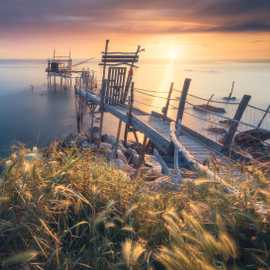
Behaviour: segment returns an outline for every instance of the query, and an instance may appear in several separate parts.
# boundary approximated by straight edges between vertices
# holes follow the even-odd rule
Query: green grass
[[[130,179],[122,172],[111,167],[94,153],[81,152],[76,149],[59,149],[56,145],[52,145],[47,150],[42,152],[42,157],[28,162],[26,157],[29,150],[21,148],[3,162],[5,168],[0,177],[0,269],[7,269],[133,269],[179,269],[270,269],[270,199],[269,180],[251,167],[254,177],[248,176],[246,180],[240,183],[228,177],[224,183],[203,179],[183,182],[180,192],[167,192],[153,193],[145,192],[143,180],[137,179]]]

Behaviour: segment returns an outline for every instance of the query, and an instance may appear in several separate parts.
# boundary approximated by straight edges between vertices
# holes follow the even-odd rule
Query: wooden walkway
[[[158,150],[165,153],[167,152],[171,144],[170,133],[170,122],[166,121],[159,117],[155,116],[152,114],[148,114],[138,109],[132,109],[132,118],[129,118],[128,113],[129,109],[127,105],[118,105],[104,104],[104,111],[110,113],[116,117],[120,120],[127,124],[128,123],[137,130],[142,133],[149,138]],[[87,101],[93,103],[100,104],[100,97],[84,90],[79,90],[78,93],[79,95],[84,97]]]
[[[128,113],[129,109],[127,105],[118,105],[104,104],[104,111],[110,113],[125,123],[127,123],[143,134],[148,137],[156,148],[163,153],[167,153],[171,151],[172,147],[171,129],[169,120],[165,120],[156,113],[146,113],[138,109],[132,109],[132,118],[129,118]],[[182,151],[185,149],[194,160],[203,166],[213,157],[224,164],[228,164],[229,158],[224,156],[221,152],[222,146],[215,143],[209,144],[208,139],[182,125],[180,134],[177,138],[182,147]],[[88,102],[100,104],[100,97],[94,94],[84,90],[79,90],[77,95],[83,96]],[[225,174],[224,171],[219,174],[220,176]]]

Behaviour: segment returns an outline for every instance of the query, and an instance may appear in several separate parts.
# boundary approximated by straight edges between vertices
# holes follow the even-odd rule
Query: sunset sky
[[[112,40],[113,49],[133,49],[139,44],[146,48],[145,57],[160,59],[170,57],[176,57],[186,60],[231,60],[270,60],[270,0],[119,0],[10,0],[1,2],[0,15],[0,58],[47,58],[54,48],[61,54],[67,52],[71,47],[74,57],[85,57],[98,56],[104,45],[104,41],[108,38]]]

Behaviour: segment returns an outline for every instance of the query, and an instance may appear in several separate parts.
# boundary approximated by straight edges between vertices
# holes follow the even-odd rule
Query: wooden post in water
[[[214,94],[212,94],[208,100],[206,104],[206,106],[208,106],[212,100],[214,96]]]
[[[167,99],[166,104],[162,111],[163,113],[163,119],[166,119],[167,117],[169,105],[173,89],[174,85],[174,84],[175,83],[171,82],[170,87],[168,94],[168,95]]]
[[[182,122],[185,106],[190,84],[192,79],[186,78],[183,85],[181,97],[179,103],[177,114],[176,122],[176,126],[180,123]]]
[[[269,105],[266,110],[263,116],[257,126],[257,128],[260,128],[264,120],[268,113],[270,113],[270,105]]]
[[[249,95],[244,95],[241,100],[233,119],[232,119],[230,127],[227,135],[225,138],[224,143],[223,150],[225,153],[229,153],[230,149],[235,133],[236,132],[240,121],[244,113],[245,109],[246,109],[251,98],[251,96]]]

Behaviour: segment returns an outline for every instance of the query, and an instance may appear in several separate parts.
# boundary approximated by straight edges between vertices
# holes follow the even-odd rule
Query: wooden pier
[[[222,141],[216,141],[209,138],[185,125],[183,118],[188,111],[186,107],[194,107],[195,105],[190,102],[190,98],[196,97],[189,93],[191,79],[185,79],[178,101],[178,106],[170,105],[172,93],[175,87],[171,84],[165,106],[160,112],[153,112],[147,113],[134,106],[134,94],[136,91],[133,81],[133,73],[138,63],[141,50],[140,45],[135,52],[109,52],[109,41],[107,41],[100,63],[103,67],[102,84],[99,90],[84,89],[75,84],[76,95],[79,100],[78,105],[78,111],[80,112],[79,121],[83,116],[82,111],[88,107],[92,117],[92,124],[95,114],[100,113],[100,139],[102,133],[104,112],[110,113],[120,120],[117,132],[117,140],[119,141],[120,132],[122,127],[122,122],[125,123],[125,133],[124,140],[127,141],[127,132],[132,132],[137,140],[136,132],[141,132],[144,136],[143,146],[146,148],[150,143],[164,156],[170,157],[174,162],[174,167],[177,171],[181,165],[178,161],[183,159],[194,167],[207,173],[211,174],[207,164],[210,159],[214,157],[225,164],[241,160],[247,159],[246,155],[238,151],[233,142],[235,135],[239,130],[239,125],[245,125],[250,129],[254,125],[243,122],[242,118],[249,105],[250,96],[244,94],[240,102],[230,103],[236,107],[233,117],[229,118],[221,114],[211,111],[206,111],[206,113],[212,114],[220,120],[226,120],[229,124],[227,131]],[[168,117],[169,107],[176,111],[176,118],[172,119]],[[259,124],[261,126],[266,116],[269,117],[269,109],[263,116]],[[228,102],[216,101],[210,101],[220,104],[228,104]],[[145,94],[152,95],[145,90]],[[80,124],[78,128],[80,132]],[[219,174],[224,174],[224,171]]]

